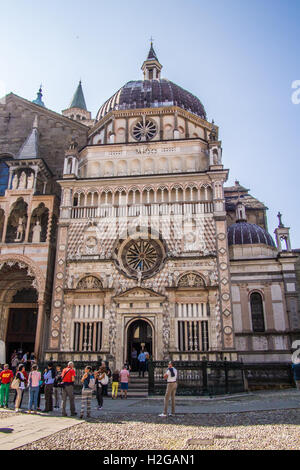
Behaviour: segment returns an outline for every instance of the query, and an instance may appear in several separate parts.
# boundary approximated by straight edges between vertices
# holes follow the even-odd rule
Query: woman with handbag
[[[95,373],[96,385],[96,396],[98,404],[98,410],[101,410],[103,406],[103,393],[104,391],[102,386],[108,383],[108,378],[106,374],[106,368],[102,366],[101,366],[97,372]]]
[[[15,402],[15,412],[19,412],[24,390],[25,390],[26,380],[24,375],[25,369],[24,364],[20,364],[17,371],[16,375],[11,387],[15,389],[16,393]]]

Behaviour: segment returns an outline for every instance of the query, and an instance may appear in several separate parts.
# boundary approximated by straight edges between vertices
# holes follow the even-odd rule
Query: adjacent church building
[[[46,108],[40,89],[33,103],[10,92],[0,103],[0,338],[5,344],[7,360],[15,349],[36,353],[40,360],[69,361],[97,361],[103,359],[118,367],[131,358],[132,349],[146,349],[155,360],[242,360],[246,362],[290,362],[292,343],[300,337],[299,288],[299,251],[291,248],[288,229],[278,213],[278,225],[273,235],[268,232],[266,206],[237,181],[230,187],[226,185],[229,171],[222,157],[222,145],[217,124],[208,121],[204,106],[197,97],[169,80],[160,77],[162,68],[152,44],[142,67],[142,79],[128,82],[101,106],[94,120],[88,110],[80,81],[69,108],[59,114]]]

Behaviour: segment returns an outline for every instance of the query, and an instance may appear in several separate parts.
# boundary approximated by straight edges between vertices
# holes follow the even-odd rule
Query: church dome
[[[109,99],[102,105],[97,114],[97,121],[103,118],[108,112],[115,110],[123,110],[161,107],[166,106],[178,106],[206,120],[206,113],[204,107],[199,99],[191,93],[172,82],[166,79],[156,79],[154,80],[145,80],[131,81],[127,83],[121,88]]]
[[[244,221],[240,221],[228,227],[228,245],[244,245],[263,244],[273,248],[276,248],[274,241],[270,234],[265,230],[261,227],[255,224],[251,224]]]
[[[169,80],[160,77],[162,66],[159,62],[151,41],[150,51],[142,66],[145,80],[129,81],[122,87],[109,99],[102,105],[97,114],[96,120],[98,121],[111,111],[162,107],[167,106],[177,106],[198,116],[206,120],[206,113],[203,105],[197,97]]]

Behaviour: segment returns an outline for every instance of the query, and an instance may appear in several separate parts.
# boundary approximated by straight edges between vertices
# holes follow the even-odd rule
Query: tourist
[[[177,371],[173,366],[173,364],[171,360],[168,365],[168,368],[163,378],[167,380],[167,387],[165,395],[164,404],[164,412],[158,416],[165,417],[167,416],[168,406],[169,400],[171,396],[172,402],[172,413],[170,413],[170,417],[171,416],[175,415],[175,398],[177,386]]]
[[[22,362],[23,352],[22,348],[19,348],[17,352],[17,355],[19,363]]]
[[[38,407],[38,399],[40,386],[41,374],[38,370],[38,367],[35,363],[32,367],[31,371],[29,374],[29,398],[28,413],[31,413],[32,409],[33,408],[34,408],[34,412],[36,412]]]
[[[117,400],[118,393],[118,389],[120,377],[120,372],[119,370],[115,370],[112,375],[112,399],[116,398]]]
[[[66,410],[66,406],[67,398],[69,398],[70,404],[70,408],[71,416],[77,415],[75,408],[74,388],[74,384],[76,373],[74,369],[74,365],[73,362],[69,362],[68,365],[62,372],[63,393],[62,394],[63,398],[62,413],[63,416],[67,416]]]
[[[139,365],[139,377],[141,377],[141,373],[142,373],[142,377],[144,377],[145,370],[146,366],[146,356],[143,350],[142,350],[139,355],[138,357]]]
[[[3,369],[0,373],[0,379],[1,383],[0,392],[0,404],[1,408],[6,407],[4,408],[8,408],[9,397],[9,393],[10,383],[11,383],[14,376],[12,370],[9,369],[9,365],[5,364]]]
[[[106,379],[103,381],[102,386],[102,396],[108,396],[108,386],[109,380],[111,377],[111,371],[109,367],[109,362],[107,361],[102,361],[101,366],[101,367],[105,368],[105,373],[107,376],[108,380]]]
[[[296,386],[297,389],[300,390],[300,360],[298,359],[296,363],[295,361],[292,365],[292,367],[294,374],[294,378]]]
[[[16,390],[15,401],[15,412],[19,412],[22,402],[23,394],[26,387],[25,369],[24,364],[20,364],[17,371],[15,379],[16,378],[19,382],[19,386],[14,390]]]
[[[81,381],[83,385],[81,397],[81,408],[80,419],[82,419],[84,415],[85,404],[86,406],[86,414],[87,418],[90,418],[91,414],[91,403],[93,390],[95,389],[95,379],[90,366],[85,367],[85,372],[81,380]]]
[[[125,399],[127,399],[128,387],[130,374],[126,366],[126,364],[124,364],[123,368],[120,372],[121,393],[121,399],[123,399],[123,395]]]
[[[48,367],[43,376],[45,387],[44,386],[45,402],[45,408],[43,411],[47,413],[53,411],[53,389],[55,378],[55,370],[51,361],[48,365]]]
[[[17,352],[15,349],[11,357],[11,368],[14,375],[15,375],[19,361],[18,357]]]
[[[98,404],[98,410],[101,410],[103,406],[103,385],[106,385],[108,382],[108,377],[106,374],[106,368],[102,365],[96,373],[95,372],[96,390],[96,396]]]
[[[62,374],[61,367],[62,366],[58,365],[56,367],[56,374],[54,384],[54,393],[55,403],[54,408],[60,408],[62,401]]]

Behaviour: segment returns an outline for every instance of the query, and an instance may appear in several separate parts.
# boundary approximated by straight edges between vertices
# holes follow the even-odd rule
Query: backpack
[[[95,390],[95,378],[90,376],[88,387],[90,389],[93,391]]]
[[[109,379],[107,375],[108,374],[105,374],[103,379],[100,380],[100,383],[103,385],[107,385],[109,381]]]

